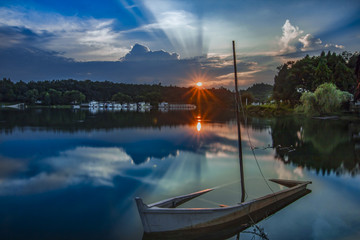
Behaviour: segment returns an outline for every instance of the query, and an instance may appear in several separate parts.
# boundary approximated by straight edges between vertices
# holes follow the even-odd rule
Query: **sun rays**
[[[188,79],[189,79],[190,86],[192,86],[189,91],[186,92],[183,97],[189,97],[189,99],[190,103],[195,104],[201,112],[202,108],[208,105],[211,105],[211,102],[213,102],[217,100],[215,96],[207,89],[206,88],[207,82],[209,78],[205,73],[197,72],[195,72],[190,75]]]

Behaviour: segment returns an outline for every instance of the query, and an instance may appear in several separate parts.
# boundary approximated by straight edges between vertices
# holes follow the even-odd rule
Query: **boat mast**
[[[237,67],[236,62],[235,43],[235,42],[236,41],[232,41],[233,49],[234,72],[235,76],[235,89],[236,97],[235,95],[236,103],[236,110],[237,126],[238,140],[239,160],[240,169],[241,187],[241,202],[244,202],[245,198],[245,194],[244,175],[243,163],[242,150],[241,136],[240,123],[240,100],[241,102],[240,95],[238,89]]]

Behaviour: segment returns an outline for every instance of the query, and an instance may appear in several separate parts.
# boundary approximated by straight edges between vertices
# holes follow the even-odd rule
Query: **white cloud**
[[[286,21],[282,28],[283,35],[280,39],[279,44],[281,48],[279,52],[281,54],[289,54],[298,52],[302,52],[318,50],[323,50],[327,48],[338,49],[342,49],[346,48],[342,45],[334,44],[326,44],[324,45],[321,39],[316,37],[309,33],[303,35],[305,31],[300,30],[298,26],[293,26],[288,19]],[[299,43],[302,45],[300,47]]]
[[[266,70],[266,68],[257,64],[257,62],[240,62],[237,66],[241,66],[240,64],[244,65],[244,67],[240,68],[238,68],[237,77],[238,75],[238,81],[239,87],[248,87],[252,85],[252,84],[256,82],[255,74],[260,72]],[[228,73],[223,74],[216,77],[216,83],[218,84],[219,81],[221,81],[223,85],[232,88],[234,84],[233,82],[234,80],[234,76],[233,69],[230,69],[232,70]],[[230,67],[233,68],[233,66]]]
[[[334,44],[325,44],[325,48],[329,48],[334,47],[338,49],[342,49],[346,48],[342,45]]]
[[[301,51],[307,51],[317,49],[320,47],[321,47],[322,41],[318,38],[313,37],[311,34],[307,34],[304,36],[299,38],[299,43],[300,41],[303,45],[303,48],[302,46]]]
[[[282,36],[280,39],[280,45],[281,49],[280,52],[283,53],[287,53],[294,52],[296,51],[296,47],[291,44],[303,33],[303,31],[299,29],[299,27],[291,25],[290,21],[286,19],[285,23],[282,28]]]
[[[132,160],[130,156],[125,153],[123,149],[117,148],[104,148],[82,147],[77,147],[76,149],[70,150],[60,153],[60,156],[46,160],[54,169],[56,173],[60,173],[64,174],[69,178],[79,179],[83,178],[86,179],[90,178],[95,184],[112,186],[112,180],[116,175],[120,175],[122,167],[124,163],[131,163]]]
[[[50,168],[46,171],[43,171],[32,177],[27,179],[18,178],[12,179],[7,179],[0,182],[0,195],[5,194],[23,194],[36,193],[50,190],[63,188],[68,186],[87,183],[99,186],[113,186],[113,180],[115,177],[123,174],[123,170],[131,167],[132,158],[121,149],[116,147],[110,148],[78,147],[74,149],[62,152],[56,157],[52,157],[44,160],[44,163]],[[21,168],[25,168],[25,166],[20,166]]]
[[[296,167],[293,171],[293,173],[297,175],[302,178],[304,177],[304,175],[303,168],[300,166]]]
[[[164,32],[171,44],[177,52],[182,52],[182,57],[185,58],[190,57],[197,56],[202,54],[202,49],[198,47],[199,43],[199,38],[201,37],[202,31],[201,27],[199,27],[199,20],[191,13],[184,10],[177,10],[171,9],[161,12],[157,9],[151,8],[156,18],[156,22],[144,26],[137,30],[145,30],[150,31],[157,30],[161,30]]]
[[[104,61],[107,60],[116,60],[125,55],[129,48],[122,47],[123,42],[121,33],[113,30],[115,19],[101,19],[87,18],[83,19],[75,16],[65,16],[55,13],[45,13],[17,7],[12,8],[0,7],[0,26],[14,26],[28,29],[34,33],[42,37],[42,47],[48,50],[62,52],[68,57],[83,61],[94,60]],[[21,43],[21,39],[15,39],[13,43]]]
[[[286,168],[284,163],[279,161],[275,163],[277,164],[277,165],[275,169],[276,169],[277,178],[280,179],[297,179],[294,177],[294,173],[290,171],[290,170]]]
[[[155,18],[156,22],[143,26],[150,30],[159,29],[164,32],[173,47],[175,51],[181,54],[182,58],[189,58],[199,56],[201,56],[210,52],[215,52],[218,54],[227,54],[231,52],[231,40],[233,40],[234,36],[242,36],[237,38],[242,47],[249,45],[244,43],[245,40],[248,35],[246,32],[244,27],[238,22],[234,23],[221,16],[205,12],[198,15],[195,9],[196,3],[185,3],[180,1],[168,0],[144,0],[145,5]]]

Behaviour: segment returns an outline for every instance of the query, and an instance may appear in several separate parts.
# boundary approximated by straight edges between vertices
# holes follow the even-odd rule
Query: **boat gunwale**
[[[143,203],[143,207],[144,206],[141,210],[141,212],[146,213],[176,213],[180,214],[185,213],[183,214],[190,213],[202,213],[232,210],[234,209],[241,208],[245,208],[249,205],[253,204],[254,202],[258,202],[264,200],[271,199],[269,198],[274,198],[274,202],[278,200],[276,197],[293,191],[300,191],[301,187],[305,189],[307,185],[313,183],[310,181],[299,181],[298,180],[299,184],[292,187],[281,190],[277,192],[268,194],[264,196],[250,200],[244,203],[237,203],[239,204],[224,207],[208,208],[168,208],[154,207],[150,207],[147,205]],[[140,200],[142,201],[141,197]]]

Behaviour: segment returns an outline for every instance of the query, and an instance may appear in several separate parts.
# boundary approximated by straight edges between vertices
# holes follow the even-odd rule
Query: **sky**
[[[0,0],[0,78],[9,78],[14,81],[40,81],[72,78],[77,80],[110,81],[126,83],[190,86],[199,81],[204,82],[204,88],[220,87],[233,88],[232,40],[236,41],[237,67],[240,87],[245,88],[260,82],[273,84],[277,72],[276,68],[285,62],[298,59],[307,55],[318,55],[321,51],[350,52],[360,51],[360,1],[356,0],[333,1],[311,0],[296,1],[290,0],[271,1],[265,0],[94,0],[64,0],[60,1],[46,0]]]

